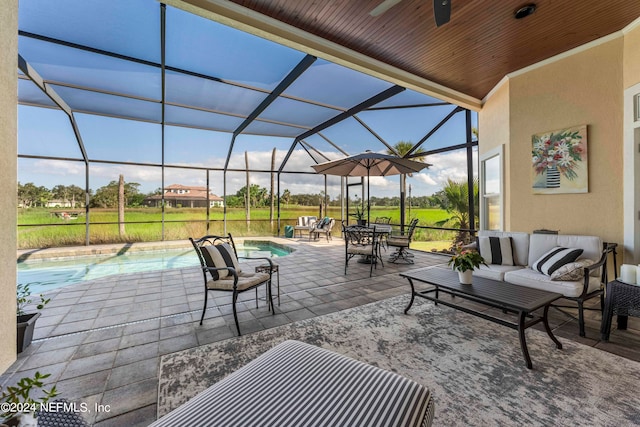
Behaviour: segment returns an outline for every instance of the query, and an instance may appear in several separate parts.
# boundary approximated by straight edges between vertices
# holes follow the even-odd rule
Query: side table
[[[625,330],[627,326],[628,315],[640,317],[640,286],[628,284],[617,280],[607,283],[606,289],[606,297],[601,326],[601,338],[605,341],[609,340],[613,314],[617,315],[617,326],[619,330]]]
[[[272,273],[276,273],[277,283],[277,290],[278,306],[280,306],[280,297],[279,276],[279,265],[273,262],[273,266]],[[270,273],[270,266],[268,265],[261,265],[255,267],[255,272],[258,273]]]

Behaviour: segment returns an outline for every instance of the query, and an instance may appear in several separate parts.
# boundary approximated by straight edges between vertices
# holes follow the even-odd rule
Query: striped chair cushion
[[[269,273],[253,273],[241,272],[238,276],[238,280],[235,289],[239,291],[245,290],[269,281],[270,277]],[[228,276],[221,280],[210,280],[207,284],[207,288],[213,290],[228,290],[230,291],[234,289],[234,280],[233,276]]]
[[[545,274],[550,276],[561,267],[567,264],[572,263],[583,253],[583,249],[579,249],[559,247],[554,247],[543,255],[533,264],[531,268]]]
[[[233,247],[227,243],[220,244],[203,246],[201,252],[205,260],[206,266],[214,268],[220,268],[231,267],[235,269],[238,274],[240,274],[241,270]],[[215,270],[210,272],[213,280],[217,280],[222,279],[230,275],[229,270]]]
[[[477,241],[477,245],[479,253],[484,259],[487,264],[502,265],[507,265],[511,266],[515,265],[514,261],[511,237],[478,236]]]
[[[166,426],[176,427],[185,426],[334,426],[338,427],[351,426],[431,426],[434,413],[434,407],[429,390],[423,386],[399,375],[318,347],[296,341],[285,341],[201,393],[151,425],[155,427]]]

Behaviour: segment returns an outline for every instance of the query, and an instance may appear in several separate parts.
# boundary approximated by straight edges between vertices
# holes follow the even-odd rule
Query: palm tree
[[[281,199],[287,206],[287,208],[291,198],[291,194],[289,190],[287,189],[285,189],[282,194]]]
[[[466,181],[457,182],[448,179],[446,184],[443,188],[444,200],[440,200],[440,207],[448,212],[452,216],[444,220],[438,222],[434,225],[441,227],[448,224],[451,228],[458,228],[462,230],[458,232],[455,243],[468,243],[468,231],[461,231],[471,229],[471,221],[469,215],[469,189]],[[475,211],[474,225],[477,224],[479,209],[479,191],[478,180],[477,178],[473,180],[474,213]]]
[[[400,214],[401,230],[403,231],[405,220],[405,208],[406,186],[406,174],[400,174]],[[411,141],[399,141],[393,146],[394,150],[388,149],[387,154],[392,155],[396,155],[403,157],[410,152],[414,145]],[[426,156],[418,156],[416,157],[412,157],[413,160],[424,162]],[[425,152],[422,148],[418,148],[413,154],[420,154]],[[407,175],[412,176],[412,173]]]

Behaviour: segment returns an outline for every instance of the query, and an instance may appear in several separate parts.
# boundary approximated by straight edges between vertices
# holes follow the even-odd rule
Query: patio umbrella
[[[424,168],[430,166],[429,164],[395,156],[374,152],[368,150],[362,153],[340,159],[312,165],[312,168],[318,173],[329,175],[344,176],[367,176],[367,221],[370,222],[369,180],[370,176],[386,176],[418,172]]]

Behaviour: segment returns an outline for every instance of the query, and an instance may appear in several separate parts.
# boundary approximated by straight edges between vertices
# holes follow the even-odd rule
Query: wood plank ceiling
[[[481,100],[507,74],[620,30],[640,16],[640,0],[532,0],[452,0],[451,17],[450,22],[440,27],[435,25],[431,0],[403,0],[376,18],[369,14],[382,0],[230,0],[235,3],[393,66]],[[528,3],[536,3],[536,12],[525,19],[517,20],[513,16],[515,10]]]

